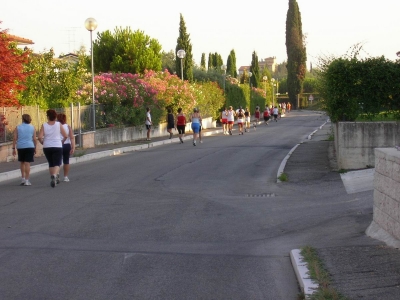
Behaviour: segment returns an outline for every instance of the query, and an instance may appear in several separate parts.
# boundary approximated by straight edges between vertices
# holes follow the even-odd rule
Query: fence
[[[23,114],[29,114],[32,119],[31,125],[35,127],[36,131],[39,131],[42,124],[47,121],[46,112],[48,110],[41,109],[37,106],[24,106],[19,108],[15,107],[0,107],[0,143],[12,141],[13,137],[13,131],[17,125],[21,124]],[[65,108],[56,108],[57,113],[64,113],[67,117],[67,122],[75,133],[89,131],[93,130],[93,105],[81,106],[78,103],[78,106],[71,105],[71,107]],[[105,117],[101,112],[102,110],[102,106],[97,104],[95,108],[96,114],[96,123],[105,123],[100,121]]]

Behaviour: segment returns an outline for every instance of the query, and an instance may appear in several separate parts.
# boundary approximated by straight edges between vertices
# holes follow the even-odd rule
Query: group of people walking
[[[193,146],[196,146],[198,139],[201,144],[202,142],[202,137],[201,133],[202,125],[202,117],[198,108],[194,108],[192,113],[187,119],[185,114],[183,113],[182,108],[178,108],[177,113],[174,117],[174,115],[171,108],[167,108],[167,113],[166,119],[167,125],[167,131],[169,134],[169,140],[173,137],[172,129],[178,130],[178,136],[181,144],[184,144],[184,139],[187,121],[191,122],[191,128],[193,132]],[[147,131],[147,141],[150,141],[151,127],[152,124],[151,119],[150,108],[146,108],[146,119],[145,123]]]
[[[74,136],[70,126],[66,122],[66,115],[62,113],[58,115],[55,110],[50,109],[46,111],[47,122],[43,123],[41,127],[37,139],[35,128],[30,124],[32,120],[29,114],[22,114],[22,123],[15,128],[12,148],[14,157],[18,153],[18,161],[20,162],[21,180],[21,185],[27,186],[31,186],[30,177],[30,164],[34,161],[34,157],[37,147],[37,141],[43,145],[43,152],[48,162],[51,181],[50,184],[53,188],[60,183],[60,179],[59,174],[61,165],[63,164],[64,181],[68,183],[69,165],[69,158],[74,153],[75,145]]]

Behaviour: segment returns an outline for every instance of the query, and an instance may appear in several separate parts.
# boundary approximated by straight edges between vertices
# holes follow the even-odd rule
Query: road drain
[[[267,193],[265,194],[246,194],[246,197],[253,198],[261,198],[269,197],[273,197],[277,196],[273,193]]]

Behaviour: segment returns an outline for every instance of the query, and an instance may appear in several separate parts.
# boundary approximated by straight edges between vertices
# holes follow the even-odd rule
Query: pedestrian
[[[223,131],[224,135],[227,135],[228,133],[228,128],[227,113],[227,109],[226,107],[222,110],[221,115],[221,122],[223,127]]]
[[[63,150],[62,145],[68,137],[63,127],[60,123],[56,121],[57,114],[55,110],[49,109],[46,113],[48,121],[42,125],[39,134],[39,141],[43,146],[43,151],[48,162],[51,181],[50,185],[54,188],[59,182],[59,171],[61,164]]]
[[[250,130],[250,121],[251,123],[250,117],[250,113],[248,108],[246,106],[244,114],[245,116],[245,132],[249,132]]]
[[[150,136],[151,129],[152,123],[150,111],[151,113],[151,111],[149,107],[147,107],[146,110],[146,116],[145,123],[147,131],[147,139],[145,140],[150,141],[151,141]]]
[[[287,104],[287,108],[288,114],[291,110],[291,104],[289,101]]]
[[[175,128],[176,129],[175,125],[174,116],[171,108],[168,108],[167,119],[167,131],[170,134],[169,139],[171,139],[173,135],[172,130],[173,129]]]
[[[235,113],[232,106],[229,106],[229,108],[226,114],[227,116],[228,127],[228,131],[229,135],[232,135],[233,125],[234,123]]]
[[[275,121],[277,122],[277,118],[278,118],[279,111],[276,105],[273,109],[273,116]]]
[[[36,153],[36,145],[37,141],[35,128],[31,124],[31,118],[29,114],[22,114],[22,124],[15,127],[13,138],[12,151],[14,158],[18,151],[18,161],[20,162],[21,180],[20,185],[31,186],[30,177],[30,166],[31,162],[34,162],[34,156]]]
[[[193,111],[192,115],[190,116],[190,120],[192,124],[191,126],[193,131],[193,146],[196,146],[197,139],[199,135],[199,131],[201,122],[201,116],[197,108],[194,108]]]
[[[242,108],[242,106],[240,106],[236,113],[237,117],[237,122],[239,131],[239,135],[243,135],[243,131],[244,117],[245,117],[244,112]]]
[[[180,143],[183,143],[183,138],[185,133],[186,123],[186,117],[182,112],[182,108],[178,108],[178,113],[176,117],[176,129],[177,127]]]
[[[268,125],[268,121],[270,120],[270,111],[267,105],[266,105],[263,113],[263,117],[264,119],[265,125]]]
[[[255,124],[254,122],[253,126],[256,131],[257,124],[259,123],[260,115],[260,107],[257,105],[255,109]]]
[[[60,122],[66,133],[68,137],[67,138],[62,145],[63,151],[62,153],[63,169],[64,182],[68,182],[70,181],[68,176],[69,174],[70,166],[69,162],[70,156],[74,154],[75,148],[75,141],[73,132],[70,126],[66,122],[66,115],[62,113],[61,113],[57,115],[57,121]]]

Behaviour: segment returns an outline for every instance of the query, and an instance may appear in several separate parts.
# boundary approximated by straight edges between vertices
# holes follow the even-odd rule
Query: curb
[[[303,292],[305,296],[310,295],[312,295],[319,286],[319,285],[313,282],[308,273],[309,273],[308,267],[307,263],[305,263],[302,255],[300,254],[301,250],[299,249],[294,249],[290,251],[290,256],[292,264],[298,281],[302,292]]]

